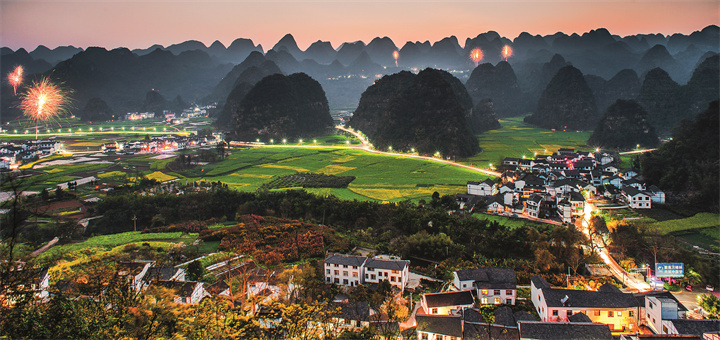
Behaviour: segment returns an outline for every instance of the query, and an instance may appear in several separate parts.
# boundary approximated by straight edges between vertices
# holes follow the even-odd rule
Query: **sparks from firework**
[[[398,67],[398,64],[399,52],[397,50],[393,51],[393,55],[392,53],[395,63],[396,67]]]
[[[470,58],[474,61],[475,67],[477,67],[479,63],[483,58],[483,53],[481,49],[480,48],[476,48],[470,51]]]
[[[14,71],[8,74],[8,78],[9,82],[13,88],[15,96],[16,94],[17,96],[17,87],[22,83],[23,79],[23,67],[21,66],[17,66]]]
[[[502,55],[506,62],[508,59],[512,54],[512,49],[509,45],[505,45],[502,50]]]
[[[53,83],[47,78],[42,78],[39,82],[35,82],[28,88],[26,92],[21,95],[21,102],[19,107],[28,119],[36,124],[36,140],[39,126],[37,124],[41,122],[46,122],[67,111],[67,106],[69,101],[64,91],[57,85]]]

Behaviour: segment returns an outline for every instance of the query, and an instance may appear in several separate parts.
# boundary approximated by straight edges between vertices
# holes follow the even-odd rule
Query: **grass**
[[[546,225],[519,218],[513,218],[502,216],[486,214],[480,214],[476,213],[472,215],[472,216],[478,219],[483,220],[493,221],[512,229],[519,228],[525,226]]]
[[[716,228],[720,227],[720,215],[712,213],[698,213],[688,218],[670,220],[652,223],[651,226],[655,228],[662,234],[667,234],[687,230],[709,228]],[[714,235],[716,240],[720,238],[717,232],[706,236]]]
[[[514,157],[519,158],[524,157],[533,158],[535,154],[540,155],[545,154],[549,155],[561,148],[570,148],[587,150],[591,148],[585,144],[593,131],[575,132],[552,131],[533,127],[523,122],[523,117],[513,117],[500,120],[502,127],[496,130],[491,130],[477,136],[480,147],[484,150],[480,154],[461,160],[464,163],[471,163],[476,166],[486,167],[490,164],[497,165],[499,161],[507,157]]]

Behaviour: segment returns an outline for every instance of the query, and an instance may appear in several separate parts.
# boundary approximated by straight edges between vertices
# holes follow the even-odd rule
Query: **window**
[[[462,288],[466,288],[467,286],[467,284],[462,284]]]
[[[431,314],[438,314],[438,309],[436,308],[432,308],[431,310]]]
[[[346,284],[350,284],[349,283],[348,279],[343,279],[343,284],[348,285]]]
[[[506,299],[506,304],[512,304],[512,299]]]
[[[421,340],[428,340],[428,334],[426,333],[421,333]]]
[[[396,282],[396,277],[395,276],[391,276],[390,279],[391,282]]]
[[[355,269],[359,268],[356,266],[351,267],[354,269]]]
[[[371,279],[374,280],[376,279],[376,275],[372,274],[374,275],[371,275]]]
[[[358,273],[357,272],[353,272],[352,275],[354,277],[358,277]]]
[[[343,268],[348,268],[348,265],[343,265]]]
[[[630,317],[634,317],[634,311],[628,311],[628,316]]]
[[[494,295],[500,295],[500,290],[494,290],[493,296]]]
[[[613,317],[614,316],[614,312],[612,311],[608,311],[608,317]]]
[[[487,289],[483,289],[481,292],[482,295],[489,295],[489,293]]]
[[[331,272],[330,268],[329,270],[328,268],[326,271],[327,274],[330,274]]]
[[[488,304],[488,298],[481,298],[481,304]]]
[[[331,279],[328,277],[327,276],[326,281],[330,282]]]
[[[495,304],[499,304],[501,303],[501,299],[499,298],[495,298],[494,301]]]
[[[648,301],[650,309],[654,309],[654,305],[652,301]]]
[[[620,311],[618,311],[617,314],[618,317],[622,317],[622,312]]]
[[[506,295],[512,295],[512,290],[506,290]]]
[[[374,268],[367,268],[368,271],[374,271]]]
[[[668,333],[668,329],[666,325],[663,325],[663,333],[666,334]],[[655,322],[654,318],[653,320],[653,324]]]
[[[568,316],[568,317],[572,315],[573,314],[572,310],[567,310],[566,312],[566,316]]]
[[[338,284],[340,283],[339,278],[335,278],[334,281],[337,285]]]
[[[338,270],[334,270],[334,275],[339,275],[339,271]]]
[[[558,316],[558,310],[553,310],[552,313],[553,316]]]
[[[600,316],[601,314],[600,310],[595,310],[594,313],[595,316]]]
[[[343,271],[343,276],[348,276],[348,271]]]
[[[334,264],[334,268],[335,266],[337,269],[338,265],[339,264]]]
[[[399,272],[396,270],[392,270],[393,275],[394,274],[397,274]]]

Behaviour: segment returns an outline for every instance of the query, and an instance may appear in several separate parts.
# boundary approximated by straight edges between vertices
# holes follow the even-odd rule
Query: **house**
[[[169,267],[150,267],[142,279],[146,284],[150,284],[152,282],[160,280],[167,281],[185,281],[185,270],[181,268]]]
[[[513,269],[501,268],[475,268],[477,269],[460,270],[453,272],[453,283],[458,290],[475,290],[481,304],[507,304],[514,305],[517,294],[517,280]]]
[[[474,195],[487,196],[492,195],[495,187],[495,182],[489,179],[487,179],[482,182],[467,182],[467,194]]]
[[[645,183],[641,181],[636,178],[631,178],[621,182],[621,187],[632,186],[641,191],[642,191],[646,190]]]
[[[665,202],[665,193],[656,186],[652,185],[648,187],[648,191],[646,192],[650,194],[651,201],[654,203],[664,204]]]
[[[225,280],[218,280],[218,281],[210,285],[205,288],[207,292],[210,296],[219,296],[230,297],[232,293],[230,287]]]
[[[6,284],[9,283],[6,287],[16,287],[17,291],[0,292],[0,295],[11,295],[7,297],[7,302],[14,305],[15,299],[11,294],[15,292],[24,292],[31,291],[35,297],[44,301],[48,298],[50,285],[49,284],[49,272],[47,267],[41,268],[22,268],[9,272],[7,276],[3,278]]]
[[[537,339],[552,340],[578,339],[591,340],[612,340],[613,338],[610,328],[606,324],[581,322],[577,323],[571,322],[549,322],[527,321],[518,321],[519,339],[524,340],[533,340]]]
[[[463,319],[459,316],[436,316],[416,315],[416,325],[417,339],[422,340],[456,340],[463,339]]]
[[[204,282],[186,281],[167,281],[159,280],[151,285],[154,287],[160,287],[174,290],[175,294],[174,298],[174,302],[182,304],[197,304],[205,297],[211,295],[203,288]]]
[[[380,320],[370,322],[369,327],[370,332],[375,335],[374,338],[382,340],[392,340],[390,339],[398,340],[403,339],[399,323],[396,321],[388,321]]]
[[[130,288],[136,291],[140,291],[145,285],[143,278],[147,273],[147,272],[155,263],[155,261],[133,261],[131,262],[120,262],[117,268],[119,276],[126,278],[129,284]]]
[[[491,196],[484,196],[483,199],[486,205],[486,211],[489,213],[498,213],[506,210],[504,195],[498,195]]]
[[[540,207],[543,200],[542,196],[537,194],[533,194],[529,199],[525,201],[525,212],[528,216],[538,218],[540,213]]]
[[[246,278],[247,288],[246,286],[247,297],[260,296],[264,297],[263,302],[268,302],[282,297],[286,298],[295,291],[296,287],[292,282],[289,282],[285,288],[281,287],[279,278],[282,271],[272,271],[261,268],[254,268]]]
[[[677,300],[670,297],[658,296],[647,296],[645,299],[645,321],[650,328],[657,334],[668,334],[668,329],[667,325],[663,325],[666,320],[674,320],[680,318],[680,309]]]
[[[374,258],[368,258],[364,265],[364,273],[365,271],[364,283],[378,283],[384,280],[388,280],[391,285],[398,288],[402,292],[407,284],[409,279],[409,261],[402,260],[395,258],[384,259],[378,256]]]
[[[324,262],[325,274],[325,281],[328,283],[333,283],[353,287],[363,283],[364,265],[367,260],[367,258],[363,256],[359,256],[335,254],[329,254]]]
[[[351,287],[355,287],[360,284],[377,284],[386,279],[392,285],[403,291],[409,280],[409,261],[402,260],[392,257],[377,256],[373,258],[369,258],[361,256],[335,254],[331,254],[324,260],[325,278],[325,282],[338,284]]]
[[[622,188],[622,194],[624,199],[630,208],[637,209],[650,209],[652,205],[650,195],[644,192],[639,190],[632,186],[626,186]]]
[[[421,305],[425,313],[431,315],[449,315],[461,313],[465,309],[472,308],[475,301],[472,292],[468,290],[463,291],[449,292],[427,294],[423,294],[421,302]]]
[[[675,319],[671,320],[667,320],[663,321],[663,327],[660,334],[665,334],[679,336],[703,336],[703,339],[717,339],[720,334],[720,320],[714,319],[706,319],[700,320],[692,319]]]
[[[332,307],[338,310],[332,319],[335,326],[346,329],[356,330],[364,328],[369,326],[371,316],[376,315],[375,311],[371,309],[367,301],[363,301],[359,302],[347,302],[333,303]]]
[[[606,324],[614,331],[629,331],[634,332],[638,330],[640,308],[638,302],[632,294],[622,293],[615,287],[608,284],[604,285],[597,291],[589,291],[551,288],[545,279],[539,276],[531,278],[531,299],[541,320],[545,322],[568,322],[568,317],[578,313],[583,313],[596,323]]]

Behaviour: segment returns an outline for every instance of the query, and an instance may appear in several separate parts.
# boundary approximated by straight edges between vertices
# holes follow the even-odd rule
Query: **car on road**
[[[712,291],[710,292],[714,291],[714,287],[712,285],[708,285],[704,288],[708,291]]]

